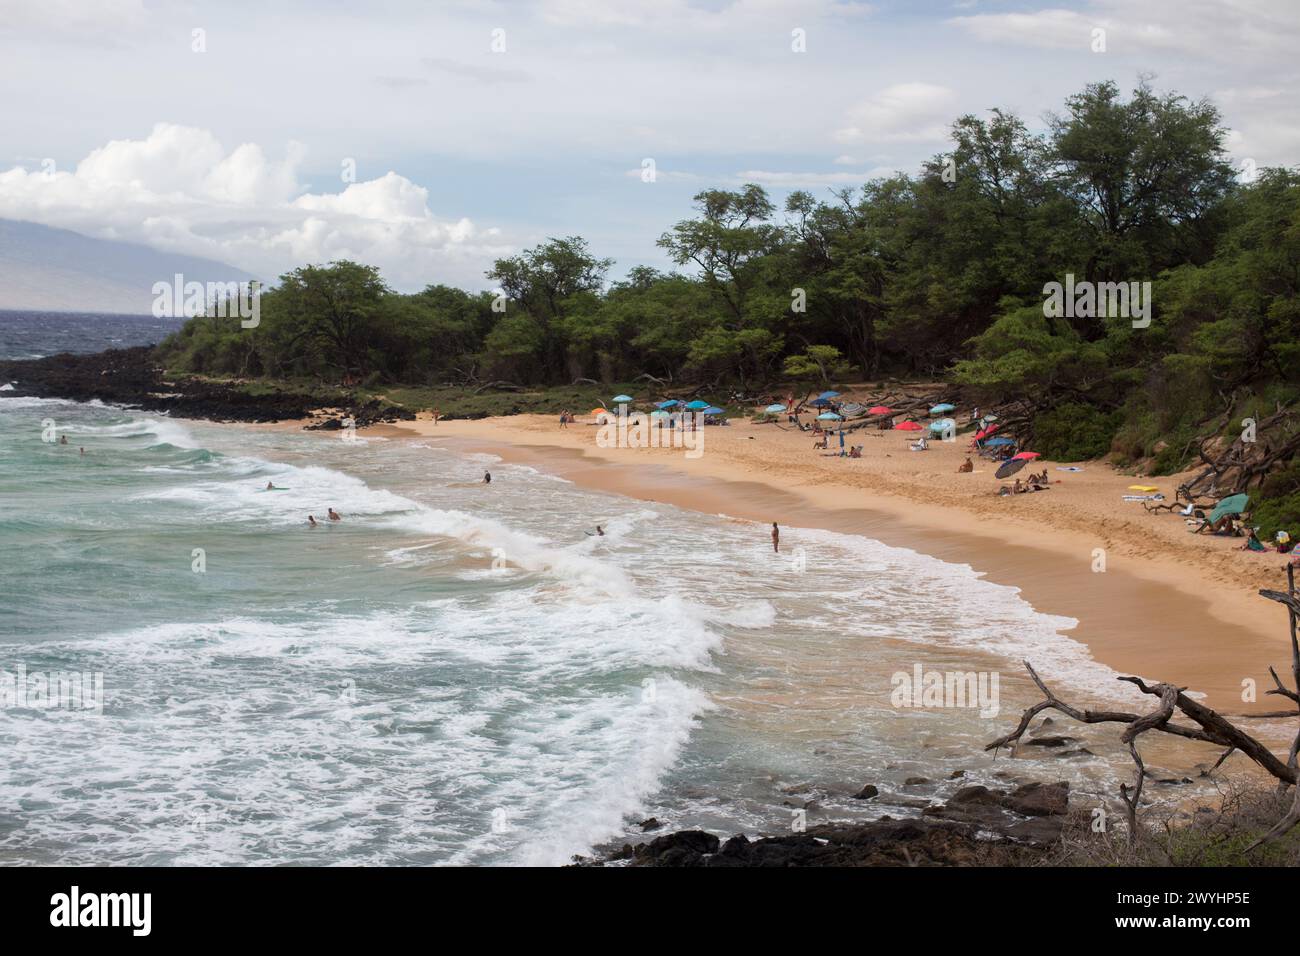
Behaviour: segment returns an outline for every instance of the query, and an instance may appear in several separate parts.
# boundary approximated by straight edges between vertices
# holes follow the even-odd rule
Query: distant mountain
[[[242,271],[214,260],[164,253],[139,244],[91,238],[71,231],[21,221],[0,219],[0,309],[150,314],[154,296],[151,289],[156,281],[172,282],[175,274],[182,273],[186,281],[213,282],[246,281],[253,277]]]

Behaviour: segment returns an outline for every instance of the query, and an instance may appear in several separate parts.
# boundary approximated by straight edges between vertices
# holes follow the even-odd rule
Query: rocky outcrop
[[[1058,842],[1069,812],[1069,783],[1028,783],[1005,792],[978,785],[962,787],[945,804],[926,807],[920,818],[899,820],[888,817],[864,823],[835,823],[809,827],[805,832],[751,839],[742,833],[724,841],[704,831],[688,830],[663,835],[648,843],[626,844],[600,858],[575,860],[578,865],[626,864],[636,866],[977,866],[1020,865],[1036,861]]]
[[[271,388],[248,390],[226,382],[211,382],[191,377],[169,380],[153,360],[151,347],[143,346],[86,355],[62,354],[31,360],[0,362],[0,380],[14,385],[11,395],[89,401],[94,400],[178,416],[229,422],[266,422],[305,419],[322,407],[336,407],[340,415],[353,418],[358,427],[415,418],[413,412],[372,399],[361,403],[351,393],[325,388],[318,392]],[[336,418],[333,427],[342,429],[343,423]]]

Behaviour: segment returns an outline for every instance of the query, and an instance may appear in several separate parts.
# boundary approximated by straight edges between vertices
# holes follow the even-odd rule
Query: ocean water
[[[640,836],[639,820],[749,834],[788,832],[813,792],[806,823],[920,812],[918,802],[1001,774],[1071,780],[1079,794],[1111,793],[1129,758],[1101,734],[1087,742],[1094,755],[994,759],[982,745],[1013,728],[1022,707],[1038,698],[1018,663],[1028,657],[1047,679],[1101,701],[1132,699],[1069,633],[1074,621],[1038,613],[1013,589],[984,581],[972,569],[856,536],[786,527],[776,556],[764,525],[584,490],[554,476],[424,440],[365,438],[178,421],[121,408],[0,395],[0,672],[84,674],[103,681],[102,709],[11,704],[0,709],[0,862],[32,864],[560,864],[595,847]],[[999,709],[897,707],[895,677],[916,669],[999,675]],[[868,781],[883,792],[870,803],[851,798]]]
[[[182,327],[183,320],[148,316],[89,313],[58,313],[12,310],[0,310],[0,359],[35,359],[62,352],[93,353],[109,349],[160,343],[166,336]]]

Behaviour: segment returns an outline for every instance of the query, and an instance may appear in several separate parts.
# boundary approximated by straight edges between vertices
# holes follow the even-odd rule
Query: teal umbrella
[[[686,410],[699,411],[710,407],[710,403],[700,400],[693,400],[685,405]]]
[[[786,405],[779,403],[775,403],[766,407],[765,412],[769,414],[775,414],[784,413],[787,409]]]
[[[1238,494],[1220,500],[1211,512],[1209,519],[1212,524],[1225,516],[1239,514],[1246,510],[1249,499],[1247,494]]]
[[[843,417],[833,412],[825,412],[817,416],[818,420],[829,421],[841,421]]]
[[[939,433],[951,430],[955,430],[955,422],[951,419],[944,418],[936,421],[930,424],[929,429],[934,432]]]
[[[611,400],[615,403],[624,403],[633,401],[633,398],[631,396],[624,394],[620,394]]]
[[[955,406],[949,403],[940,403],[930,409],[930,414],[935,415],[944,414],[955,410]]]
[[[669,412],[659,409],[650,413],[650,417],[658,419],[667,418],[671,417]]]

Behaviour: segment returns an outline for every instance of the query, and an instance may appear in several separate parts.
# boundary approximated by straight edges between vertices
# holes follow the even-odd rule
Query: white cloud
[[[733,180],[742,183],[756,183],[760,185],[782,188],[813,188],[823,186],[861,186],[874,179],[891,176],[897,171],[890,167],[876,167],[865,171],[841,172],[801,172],[750,170],[736,173]]]
[[[955,117],[954,109],[955,93],[945,86],[922,82],[908,82],[888,87],[850,109],[847,118],[850,124],[836,131],[834,138],[843,143],[868,142],[925,142],[941,140],[946,136],[948,127]]]
[[[305,150],[291,142],[282,161],[269,161],[259,144],[245,143],[228,152],[208,130],[163,123],[142,140],[116,140],[92,151],[71,171],[29,171],[18,166],[0,174],[0,217],[26,220],[82,232],[92,236],[139,242],[162,250],[209,257],[269,279],[296,265],[348,257],[381,267],[389,282],[400,288],[417,288],[434,281],[483,286],[482,272],[494,258],[514,250],[497,229],[482,229],[468,219],[440,220],[428,207],[428,191],[393,171],[370,181],[352,183],[338,193],[306,193],[296,174]]]

